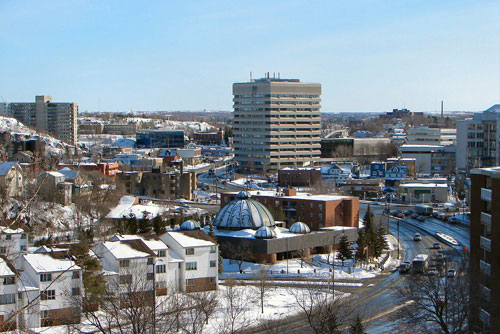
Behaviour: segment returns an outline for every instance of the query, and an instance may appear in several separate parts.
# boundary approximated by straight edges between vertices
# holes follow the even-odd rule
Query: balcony
[[[481,308],[480,307],[480,311],[479,316],[482,323],[488,327],[489,327],[490,321],[490,314],[486,311]]]
[[[481,297],[485,299],[485,300],[489,302],[490,300],[490,296],[491,292],[489,288],[481,284],[480,287],[481,293]]]
[[[480,261],[480,270],[484,275],[489,276],[491,275],[490,266],[491,265],[481,260]]]
[[[491,215],[483,212],[481,212],[481,216],[480,218],[481,222],[487,225],[491,226]]]
[[[481,188],[481,200],[490,201],[492,200],[492,193],[491,189],[489,189]]]
[[[485,250],[489,252],[491,252],[491,240],[485,237],[481,236],[480,239],[480,247]]]

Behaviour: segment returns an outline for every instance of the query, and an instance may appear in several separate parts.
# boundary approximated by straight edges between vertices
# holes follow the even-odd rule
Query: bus
[[[431,216],[433,212],[433,208],[430,206],[421,204],[417,204],[415,207],[416,211],[417,214],[425,216]]]
[[[426,254],[419,254],[413,259],[412,264],[412,273],[421,273],[423,274],[427,268],[429,264],[429,256]]]

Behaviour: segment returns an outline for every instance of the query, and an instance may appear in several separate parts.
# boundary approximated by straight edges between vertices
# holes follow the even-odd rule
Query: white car
[[[447,277],[452,278],[456,277],[457,274],[455,269],[449,269],[447,272]]]
[[[413,239],[415,241],[421,241],[422,239],[421,235],[419,233],[415,233]]]

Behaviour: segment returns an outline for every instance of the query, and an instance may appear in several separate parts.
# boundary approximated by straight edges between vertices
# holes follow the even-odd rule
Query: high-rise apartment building
[[[10,111],[13,117],[26,125],[36,127],[37,130],[47,132],[64,141],[72,145],[77,145],[77,123],[78,107],[76,103],[56,102],[52,102],[51,96],[36,96],[35,103],[30,102],[12,103],[9,104]]]
[[[304,83],[297,79],[286,79],[272,78],[268,77],[241,83],[233,83],[234,107],[233,129],[235,160],[239,162],[242,170],[262,172],[275,171],[285,167],[299,167],[310,166],[320,162],[320,150],[321,114],[320,107],[321,85],[317,83]]]
[[[406,144],[417,145],[439,145],[446,146],[453,145],[456,140],[456,129],[436,128],[431,128],[422,126],[420,127],[409,128],[407,131],[407,140]]]
[[[470,328],[474,333],[497,333],[500,326],[500,260],[500,204],[500,167],[473,169],[471,175],[470,207],[471,211],[470,240],[470,261],[471,283]]]
[[[461,120],[457,121],[457,148],[456,165],[458,169],[469,170],[473,168],[491,167],[500,165],[500,103],[482,112],[474,114],[472,119]]]

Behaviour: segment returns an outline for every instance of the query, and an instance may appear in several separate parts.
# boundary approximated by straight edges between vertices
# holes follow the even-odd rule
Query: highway
[[[405,302],[396,300],[395,292],[407,278],[407,275],[400,275],[397,270],[394,272],[380,275],[372,279],[364,279],[359,281],[365,284],[361,287],[339,287],[335,290],[351,293],[356,296],[357,304],[361,306],[359,310],[362,317],[367,321],[365,325],[367,333],[383,333],[388,331],[388,325],[395,323],[390,319],[391,313],[399,304]],[[464,228],[458,226],[445,225],[448,223],[439,222],[429,219],[428,226],[423,226],[428,223],[422,223],[411,220],[400,222],[400,241],[404,249],[402,255],[403,261],[407,261],[411,262],[416,255],[423,253],[434,257],[439,251],[432,249],[433,244],[438,241],[434,236],[435,232],[439,231],[466,239]],[[303,317],[297,316],[293,316],[282,320],[279,329],[285,333],[313,333]],[[460,246],[459,250],[441,243],[443,253],[450,254],[452,258],[459,258],[462,250]],[[397,225],[395,220],[391,219],[390,228],[392,233],[396,235]],[[413,237],[416,232],[422,234],[422,241],[418,242],[413,241]],[[258,330],[252,330],[247,333],[262,333]],[[425,227],[429,229],[429,233],[422,229]]]

